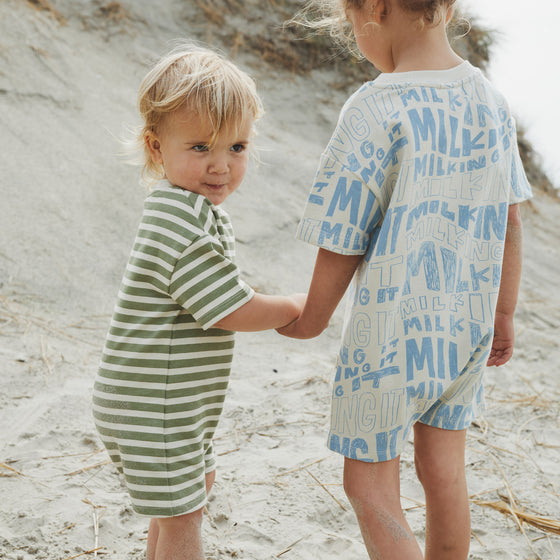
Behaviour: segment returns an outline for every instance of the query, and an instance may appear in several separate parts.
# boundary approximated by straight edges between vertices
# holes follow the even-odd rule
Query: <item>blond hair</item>
[[[148,183],[152,183],[164,177],[163,167],[152,160],[146,140],[150,133],[160,133],[167,116],[177,110],[186,106],[195,113],[208,118],[213,130],[212,142],[227,126],[239,127],[241,123],[253,121],[261,117],[263,113],[262,103],[257,93],[254,81],[234,64],[218,53],[206,48],[191,44],[182,43],[161,59],[147,74],[141,84],[138,96],[138,109],[143,122],[137,134],[137,145],[142,147],[144,164],[142,174],[144,180]]]
[[[370,0],[309,0],[304,7],[288,24],[300,25],[317,32],[326,32],[334,39],[336,43],[348,49],[357,56],[363,58],[357,49],[351,25],[346,18],[346,9],[362,9]],[[402,9],[414,15],[423,25],[437,25],[444,16],[444,10],[452,6],[456,0],[385,0],[390,5],[391,1],[396,1]]]

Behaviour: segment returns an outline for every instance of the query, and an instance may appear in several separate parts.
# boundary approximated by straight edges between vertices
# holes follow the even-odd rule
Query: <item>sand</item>
[[[235,54],[236,61],[256,78],[267,112],[259,127],[259,157],[240,190],[226,204],[237,232],[239,264],[248,283],[268,294],[306,290],[316,252],[293,237],[321,149],[327,140],[348,90],[334,88],[343,80],[327,67],[303,75],[284,70],[235,40],[241,30],[257,29],[283,2],[249,0],[241,12],[231,0],[229,12],[203,14],[218,2],[62,0],[4,0],[0,5],[0,156],[2,164],[2,218],[0,222],[0,429],[0,557],[11,560],[88,558],[143,559],[148,522],[133,513],[126,493],[95,433],[90,408],[92,384],[119,283],[135,233],[145,191],[138,183],[138,168],[122,163],[117,140],[128,125],[135,125],[135,92],[148,65],[178,37],[199,38]],[[203,523],[208,559],[366,559],[357,524],[341,485],[342,459],[326,450],[331,377],[343,314],[338,309],[327,332],[315,340],[301,342],[284,339],[275,333],[239,334],[228,399],[215,443],[219,455],[218,476]],[[558,199],[539,193],[523,210],[525,229],[525,268],[517,317],[517,352],[509,365],[487,372],[487,413],[469,430],[467,457],[473,521],[471,559],[499,560],[560,559],[560,404],[559,350],[560,204]],[[414,533],[422,540],[424,521],[423,494],[415,478],[411,444],[402,457],[403,501]],[[551,521],[549,529],[534,526],[536,516]]]

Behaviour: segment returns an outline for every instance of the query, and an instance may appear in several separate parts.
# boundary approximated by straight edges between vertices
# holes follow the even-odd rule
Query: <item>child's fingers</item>
[[[487,363],[487,367],[495,366],[497,367],[503,365],[509,361],[513,354],[513,346],[508,346],[504,348],[492,348]]]

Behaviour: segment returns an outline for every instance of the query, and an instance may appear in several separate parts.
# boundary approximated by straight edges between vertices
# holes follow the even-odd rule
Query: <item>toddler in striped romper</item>
[[[138,103],[143,122],[139,138],[144,154],[144,175],[158,181],[145,202],[142,218],[121,286],[95,383],[93,401],[95,423],[103,443],[124,479],[135,512],[151,518],[147,544],[149,560],[203,559],[203,549],[200,533],[203,506],[216,475],[212,439],[219,419],[228,382],[234,344],[233,331],[255,331],[283,327],[298,318],[305,301],[305,295],[273,296],[257,294],[241,279],[234,261],[234,235],[228,215],[218,206],[239,187],[246,170],[254,123],[263,112],[253,81],[228,60],[207,49],[184,44],[163,58],[146,76],[140,88]]]

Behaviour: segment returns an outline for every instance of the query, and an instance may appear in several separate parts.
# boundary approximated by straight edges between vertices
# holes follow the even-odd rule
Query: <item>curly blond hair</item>
[[[182,43],[158,61],[142,81],[138,95],[138,108],[143,124],[137,132],[136,143],[143,153],[143,178],[147,184],[156,182],[165,175],[162,166],[152,160],[146,141],[148,134],[160,132],[166,117],[175,111],[186,106],[195,113],[207,117],[213,129],[213,139],[226,128],[231,126],[236,127],[244,122],[256,120],[262,116],[263,109],[254,81],[234,64],[218,53],[206,48],[189,43]]]

